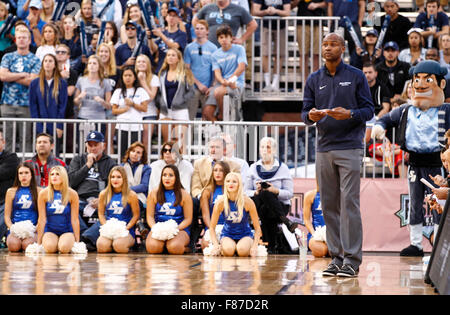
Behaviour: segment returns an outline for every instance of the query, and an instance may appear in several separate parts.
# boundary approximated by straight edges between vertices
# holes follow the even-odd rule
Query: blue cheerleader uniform
[[[173,206],[176,200],[175,194],[173,190],[167,190],[164,192],[165,200],[164,204],[157,203],[155,209],[155,223],[161,222],[165,222],[171,219],[175,221],[179,225],[184,219],[184,214],[183,209],[180,204]],[[190,226],[183,230],[190,236]]]
[[[34,205],[31,192],[30,187],[19,187],[16,192],[15,197],[13,201],[12,209],[11,220],[13,224],[19,222],[29,220],[35,225],[37,224],[38,214],[37,210]]]
[[[239,241],[241,239],[245,237],[253,237],[253,233],[250,226],[249,221],[249,215],[248,211],[243,210],[243,215],[240,221],[239,216],[238,210],[236,205],[234,201],[229,201],[230,210],[227,216],[223,210],[225,220],[221,235],[221,239],[225,237],[231,238],[235,241]]]
[[[31,191],[29,187],[19,187],[16,192],[13,202],[12,206],[11,221],[13,224],[27,220],[31,221],[33,225],[37,226],[38,216],[38,212],[33,203]],[[10,232],[8,229],[7,236],[9,236]]]
[[[70,201],[65,207],[62,203],[62,196],[60,191],[54,190],[54,201],[47,201],[46,206],[46,212],[47,220],[44,232],[51,232],[59,236],[65,233],[73,233],[71,218],[71,206]]]
[[[216,186],[212,197],[210,201],[210,218],[212,217],[213,209],[218,197],[222,196],[223,194],[223,186],[219,185],[217,186]],[[224,215],[223,212],[222,212],[218,220],[217,225],[223,225],[225,221]],[[205,227],[205,231],[209,229],[208,227]]]
[[[114,193],[110,201],[106,206],[105,212],[105,216],[107,220],[114,218],[120,221],[123,221],[127,223],[132,219],[133,215],[129,202],[124,208],[122,202],[122,193]],[[133,226],[129,231],[130,235],[135,239],[135,230]]]
[[[314,229],[317,229],[318,227],[325,226],[325,224],[320,198],[320,194],[321,193],[317,192],[314,199],[312,206],[311,205],[312,223]],[[308,246],[309,248],[309,242],[312,237],[312,233],[308,233],[307,238]]]

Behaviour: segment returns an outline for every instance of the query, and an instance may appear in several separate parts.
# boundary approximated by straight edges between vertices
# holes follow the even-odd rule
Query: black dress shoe
[[[405,248],[400,252],[400,256],[409,257],[423,257],[424,255],[424,254],[423,250],[413,245],[411,245]]]

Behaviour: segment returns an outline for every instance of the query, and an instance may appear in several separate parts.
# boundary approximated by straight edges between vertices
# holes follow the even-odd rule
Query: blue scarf
[[[272,178],[277,172],[280,167],[281,167],[282,163],[277,160],[279,165],[277,166],[273,166],[271,170],[267,170],[261,165],[256,165],[256,172],[257,170],[258,175],[261,179],[266,180]]]

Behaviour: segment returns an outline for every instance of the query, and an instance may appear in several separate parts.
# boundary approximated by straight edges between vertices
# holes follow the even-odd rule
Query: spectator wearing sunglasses
[[[181,152],[178,146],[175,141],[168,141],[163,144],[161,149],[160,158],[159,160],[155,161],[150,164],[151,171],[149,183],[149,187],[148,191],[150,191],[158,188],[160,183],[162,169],[167,165],[171,164],[176,165],[179,171],[181,183],[184,189],[190,193],[191,179],[193,172],[193,166],[189,161],[182,158]]]
[[[199,20],[195,27],[195,31],[196,37],[195,41],[187,45],[184,54],[184,59],[186,67],[190,69],[194,75],[195,89],[195,96],[189,100],[189,119],[194,121],[199,105],[203,107],[209,94],[214,78],[212,67],[212,61],[211,57],[218,47],[208,40],[209,27],[206,20]]]
[[[138,27],[136,23],[132,21],[128,21],[125,26],[126,33],[127,37],[127,41],[123,44],[118,47],[115,53],[116,64],[120,70],[127,66],[134,66],[136,59],[133,55],[133,51],[137,48],[139,44],[138,39]],[[147,45],[142,45],[140,54],[148,55],[153,64],[153,59],[151,51]]]

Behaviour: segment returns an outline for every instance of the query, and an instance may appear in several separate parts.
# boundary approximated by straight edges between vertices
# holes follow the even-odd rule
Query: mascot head
[[[444,90],[446,83],[444,77],[447,73],[447,69],[441,66],[438,62],[431,60],[425,60],[410,68],[409,73],[412,77],[412,101],[414,106],[416,106],[422,110],[426,110],[432,107],[437,107],[444,103]]]

